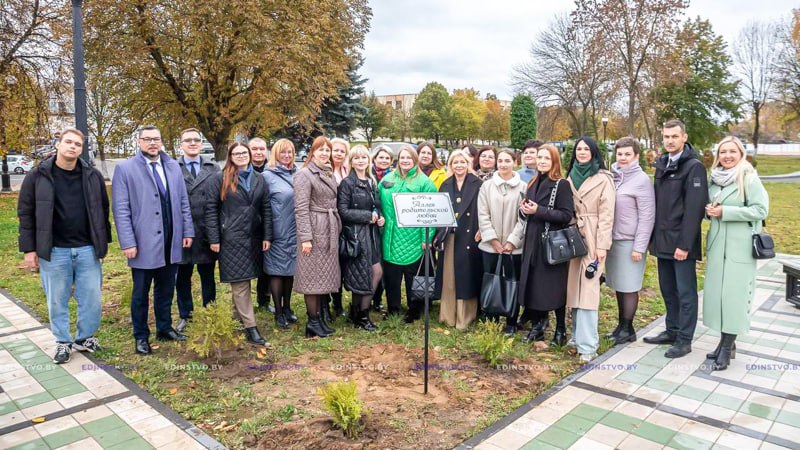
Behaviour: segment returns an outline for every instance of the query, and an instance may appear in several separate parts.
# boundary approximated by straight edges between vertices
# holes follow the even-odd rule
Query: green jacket
[[[404,179],[397,170],[385,175],[379,184],[379,196],[385,220],[382,239],[383,259],[397,265],[407,265],[417,261],[423,256],[422,244],[425,240],[425,228],[398,228],[392,194],[399,193],[437,192],[436,185],[415,166]],[[435,230],[431,230],[429,238],[433,238]]]
[[[740,199],[736,182],[724,188],[710,182],[709,198],[713,199],[719,192],[719,199],[723,209],[721,218],[712,218],[707,237],[707,260],[703,299],[703,321],[706,326],[717,331],[732,334],[745,334],[749,329],[750,310],[755,288],[756,261],[752,256],[752,239],[753,227],[760,229],[761,221],[767,217],[769,206],[768,194],[755,172],[745,175],[745,201]]]

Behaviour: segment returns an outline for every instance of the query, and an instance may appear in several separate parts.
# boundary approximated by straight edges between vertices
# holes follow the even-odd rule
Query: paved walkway
[[[594,362],[592,367],[570,377],[459,447],[486,450],[511,449],[628,449],[643,450],[667,448],[686,449],[800,449],[800,310],[785,301],[785,277],[778,259],[760,263],[753,307],[751,330],[748,335],[737,337],[737,357],[726,371],[711,372],[705,353],[714,349],[719,340],[719,334],[699,324],[692,353],[684,358],[669,360],[663,356],[667,347],[642,343],[641,337],[658,334],[663,328],[663,318],[641,331],[637,342],[613,349]]]
[[[86,450],[102,448],[137,449],[186,449],[225,448],[148,394],[114,368],[106,367],[78,352],[73,352],[70,363],[59,365],[52,364],[55,345],[53,336],[48,327],[43,326],[22,306],[0,291],[0,449],[49,449],[62,448]]]

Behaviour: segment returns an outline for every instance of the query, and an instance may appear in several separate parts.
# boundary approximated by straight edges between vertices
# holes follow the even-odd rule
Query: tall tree
[[[761,113],[764,106],[773,95],[775,80],[777,74],[776,67],[780,53],[778,25],[772,23],[750,22],[741,31],[732,48],[735,71],[740,81],[740,87],[743,98],[746,102],[753,116],[752,142],[757,150],[759,142],[761,123]]]
[[[447,129],[448,138],[457,141],[471,141],[478,137],[486,111],[486,107],[483,101],[479,96],[479,92],[473,89],[470,88],[466,89],[455,89],[452,96],[452,107],[448,118]]]
[[[398,109],[391,108],[387,108],[389,111],[389,118],[386,131],[388,135],[392,140],[405,141],[406,138],[411,138],[412,128],[412,123],[411,114],[402,108]]]
[[[781,50],[778,63],[776,67],[777,74],[776,85],[778,96],[781,100],[792,109],[797,117],[800,117],[800,9],[793,10],[794,16],[793,22],[785,22],[780,25],[780,34]]]
[[[88,132],[95,138],[97,154],[101,162],[101,168],[104,176],[109,177],[106,165],[106,152],[109,146],[115,147],[119,145],[134,132],[137,125],[133,120],[133,114],[129,102],[120,90],[120,85],[117,78],[107,69],[101,69],[90,67],[88,71],[87,84],[87,106]]]
[[[615,72],[627,94],[628,120],[628,133],[634,134],[637,115],[637,102],[638,84],[648,61],[656,54],[655,47],[673,40],[675,25],[688,4],[688,0],[575,0],[576,9],[573,13],[574,21],[592,32],[593,38],[606,50],[605,54],[617,64]]]
[[[323,133],[344,138],[348,138],[355,127],[358,117],[366,113],[361,99],[365,94],[364,85],[367,80],[361,76],[358,72],[363,63],[363,58],[359,55],[355,55],[349,65],[347,72],[347,79],[344,84],[337,89],[337,95],[324,101],[316,124]]]
[[[518,149],[522,149],[526,141],[537,137],[537,128],[536,107],[531,97],[524,94],[518,94],[512,101],[511,105],[510,120],[510,129],[511,147]]]
[[[447,90],[441,83],[435,82],[430,82],[421,90],[416,99],[412,108],[412,125],[415,136],[427,138],[433,138],[438,146],[440,137],[446,132],[447,123],[452,107],[452,100]]]
[[[488,96],[485,102],[486,110],[482,123],[481,130],[481,139],[500,144],[500,142],[509,140],[510,126],[510,111],[502,107],[499,101],[496,97],[492,97]]]
[[[362,130],[368,146],[371,147],[374,139],[384,131],[388,123],[389,115],[389,107],[378,101],[373,91],[369,96],[361,98],[361,108],[362,112],[357,119],[357,124]]]
[[[729,70],[732,64],[722,37],[715,34],[709,21],[698,18],[685,23],[677,37],[676,53],[669,59],[684,65],[685,79],[670,83],[658,89],[656,94],[659,104],[659,117],[662,121],[679,117],[686,125],[692,143],[701,147],[708,147],[718,138],[729,119],[739,117],[739,106],[738,83],[733,77]]]
[[[366,0],[301,0],[290,2],[279,2],[264,0],[240,0],[236,2],[219,2],[215,0],[170,0],[166,2],[147,0],[95,0],[87,5],[87,55],[89,61],[115,68],[131,96],[156,106],[160,115],[176,116],[164,121],[198,127],[215,148],[218,159],[223,158],[224,149],[234,132],[249,125],[257,117],[263,117],[269,129],[277,129],[289,123],[309,123],[318,115],[322,101],[336,94],[336,89],[347,81],[347,69],[353,53],[361,47],[371,19],[371,11]]]

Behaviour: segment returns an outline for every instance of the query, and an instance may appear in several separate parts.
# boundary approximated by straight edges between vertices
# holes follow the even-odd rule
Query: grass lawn
[[[288,330],[276,330],[272,314],[257,312],[259,328],[272,345],[265,355],[244,344],[222,360],[202,359],[187,351],[183,344],[161,343],[152,356],[142,357],[134,353],[130,315],[130,272],[118,247],[114,242],[104,263],[103,318],[98,336],[104,349],[96,354],[104,363],[117,365],[125,375],[228,447],[318,448],[341,439],[341,447],[348,446],[340,432],[329,433],[331,422],[321,406],[318,388],[330,382],[348,379],[356,381],[367,412],[360,443],[369,447],[452,448],[581,367],[571,348],[547,348],[538,350],[519,341],[520,333],[504,360],[513,368],[489,367],[475,350],[475,331],[460,332],[438,322],[438,303],[431,311],[431,370],[429,396],[422,396],[422,322],[407,326],[398,318],[383,320],[372,314],[380,330],[374,334],[354,329],[342,320],[335,321],[336,335],[328,339],[303,339],[305,310],[301,296],[294,295],[293,306],[301,322]],[[0,285],[28,304],[46,322],[47,308],[38,275],[22,269],[22,256],[17,249],[16,194],[0,195]],[[769,227],[781,252],[800,253],[793,208],[800,193],[800,184],[767,184],[772,200]],[[665,312],[658,292],[654,257],[650,258],[635,326],[640,329]],[[599,325],[601,336],[616,325],[616,302],[604,286]],[[230,286],[218,283],[218,300],[230,302]],[[199,299],[199,279],[194,278],[195,299]],[[606,351],[611,343],[602,340],[600,352]],[[173,308],[173,320],[177,323],[177,307]]]
[[[759,155],[757,158],[757,167],[758,174],[762,176],[773,175],[781,175],[800,171],[800,156],[783,156]]]

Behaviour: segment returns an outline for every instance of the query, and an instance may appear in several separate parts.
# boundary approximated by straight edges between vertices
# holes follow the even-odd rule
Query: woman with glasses
[[[294,289],[299,293],[303,294],[308,313],[308,320],[305,333],[307,337],[328,337],[335,332],[320,316],[322,298],[340,289],[341,279],[339,260],[338,241],[341,230],[341,223],[337,208],[337,186],[331,163],[331,143],[325,136],[319,136],[313,142],[306,162],[294,177],[295,197],[295,214],[298,249]]]
[[[205,212],[206,232],[212,251],[219,254],[220,282],[230,283],[235,314],[243,323],[248,342],[257,345],[267,345],[266,341],[258,331],[252,304],[250,280],[257,279],[262,271],[261,266],[262,252],[269,250],[272,237],[272,215],[266,183],[252,168],[250,151],[248,145],[241,143],[232,143],[228,148],[226,163],[221,173],[216,174],[208,190],[216,198],[207,203]]]
[[[538,148],[545,143],[539,140],[529,140],[524,145],[522,152],[522,163],[523,167],[517,171],[521,180],[525,183],[530,182],[536,174],[537,154]]]
[[[491,179],[496,169],[496,151],[494,147],[488,146],[484,146],[478,150],[473,166],[474,172],[482,182]]]

